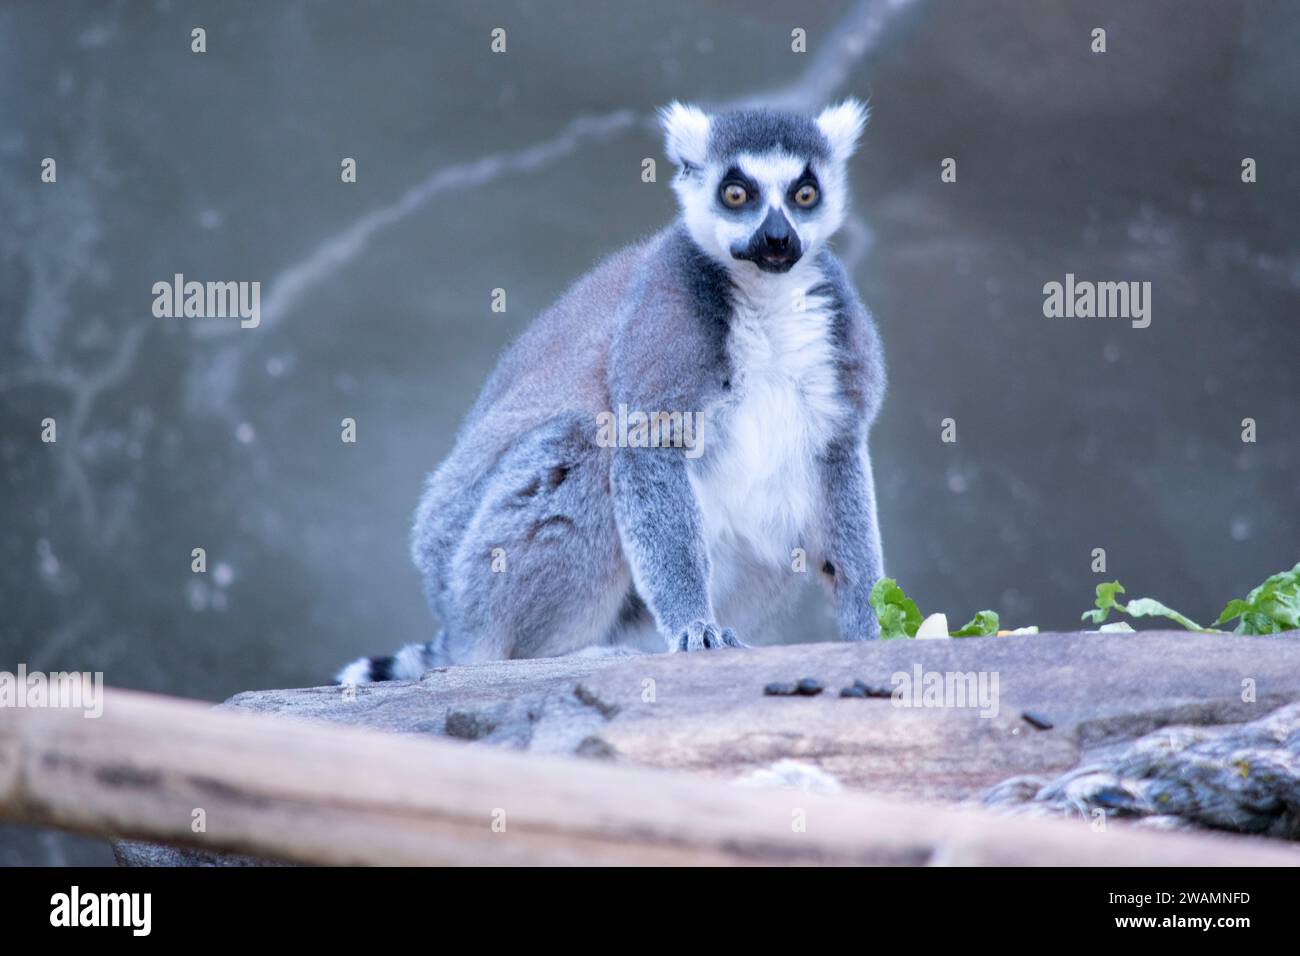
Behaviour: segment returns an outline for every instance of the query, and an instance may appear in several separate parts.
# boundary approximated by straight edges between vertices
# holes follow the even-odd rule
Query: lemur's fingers
[[[701,620],[696,620],[687,625],[679,639],[679,651],[700,651],[708,647],[706,639],[707,623]]]
[[[697,619],[689,623],[679,636],[676,651],[695,651],[712,648],[718,645],[720,639],[717,625],[701,619]]]
[[[692,622],[681,632],[673,649],[676,652],[680,652],[727,647],[747,647],[737,637],[733,629],[722,629],[715,623],[697,620]]]
[[[680,632],[676,644],[671,649],[675,652],[686,652],[701,649],[703,645],[703,621],[694,621]]]
[[[725,628],[721,633],[720,637],[723,645],[728,647],[743,648],[749,647],[749,645],[739,639],[733,628]]]

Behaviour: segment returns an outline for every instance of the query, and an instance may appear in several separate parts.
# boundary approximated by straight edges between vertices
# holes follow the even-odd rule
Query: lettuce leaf
[[[1208,630],[1184,615],[1151,598],[1139,598],[1129,602],[1121,609],[1133,617],[1161,616],[1174,621],[1190,631],[1204,631]]]
[[[872,589],[869,600],[880,626],[881,639],[911,638],[915,636],[923,618],[915,603],[903,592],[894,579],[888,578],[881,578]]]
[[[951,632],[951,637],[984,636],[995,635],[999,629],[999,616],[996,612],[989,610],[984,610],[977,613],[968,623],[958,630]]]
[[[1083,612],[1082,619],[1099,625],[1106,620],[1111,610],[1116,610],[1134,617],[1164,617],[1177,623],[1189,630],[1203,632],[1208,630],[1188,617],[1152,598],[1136,598],[1125,604],[1117,601],[1117,595],[1126,593],[1125,589],[1118,581],[1101,583],[1096,586],[1095,610]]]
[[[1250,592],[1244,600],[1238,599],[1229,602],[1214,624],[1221,625],[1235,618],[1240,618],[1234,633],[1253,635],[1268,634],[1300,628],[1300,562],[1290,570],[1275,574]]]
[[[1204,627],[1185,615],[1153,598],[1136,598],[1124,603],[1119,597],[1127,593],[1120,581],[1104,582],[1096,585],[1094,608],[1084,612],[1081,618],[1109,632],[1133,630],[1126,622],[1105,623],[1113,610],[1134,618],[1160,617],[1173,621],[1190,631],[1223,634],[1217,627],[1237,619],[1235,633],[1248,635],[1271,634],[1300,628],[1300,562],[1292,568],[1274,575],[1249,592],[1245,598],[1230,601],[1211,628]],[[869,602],[879,620],[882,639],[914,638],[924,616],[893,578],[881,578],[872,589]],[[1000,621],[997,612],[984,609],[959,629],[950,633],[952,637],[984,636],[998,634]]]
[[[1100,624],[1104,622],[1112,609],[1124,610],[1123,606],[1115,600],[1117,594],[1125,594],[1125,589],[1118,581],[1101,583],[1096,586],[1095,610],[1085,611],[1081,617],[1082,620],[1089,621],[1095,624]]]
[[[905,593],[893,578],[881,578],[873,588],[869,600],[878,620],[882,639],[914,638],[924,618],[918,607]],[[984,636],[996,634],[999,628],[999,618],[996,612],[986,610],[980,612],[959,630],[951,633],[951,637]]]

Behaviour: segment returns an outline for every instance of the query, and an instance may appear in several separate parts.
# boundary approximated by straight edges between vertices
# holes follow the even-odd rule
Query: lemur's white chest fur
[[[840,394],[831,338],[830,302],[809,292],[822,278],[815,264],[810,262],[780,276],[770,276],[738,289],[727,343],[732,372],[729,394],[707,411],[703,454],[690,472],[714,566],[714,586],[725,591],[742,570],[737,563],[790,567],[794,548],[816,553],[821,492],[817,458],[837,432],[847,409]]]

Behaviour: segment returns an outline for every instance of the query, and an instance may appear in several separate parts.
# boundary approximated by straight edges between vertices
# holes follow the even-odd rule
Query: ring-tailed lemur
[[[722,621],[753,634],[772,619],[800,578],[800,557],[830,585],[843,639],[875,638],[879,629],[867,599],[883,569],[867,435],[886,390],[879,333],[825,242],[842,224],[848,200],[846,166],[867,118],[862,105],[850,99],[814,118],[763,110],[710,114],[676,102],[660,112],[682,215],[666,230],[605,260],[545,311],[503,356],[465,421],[451,455],[430,477],[415,518],[411,551],[441,629],[435,639],[386,657],[356,660],[338,675],[340,683],[416,678],[432,666],[568,654],[593,645],[617,645],[651,623],[671,651],[745,646]],[[671,442],[643,428],[647,421],[676,425]]]

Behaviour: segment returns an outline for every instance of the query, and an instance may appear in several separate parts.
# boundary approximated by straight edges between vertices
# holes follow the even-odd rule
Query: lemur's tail
[[[430,669],[447,664],[444,643],[444,632],[440,631],[434,639],[422,644],[408,644],[392,655],[376,657],[363,657],[347,665],[339,671],[335,678],[335,683],[345,685],[394,680],[417,680]]]

